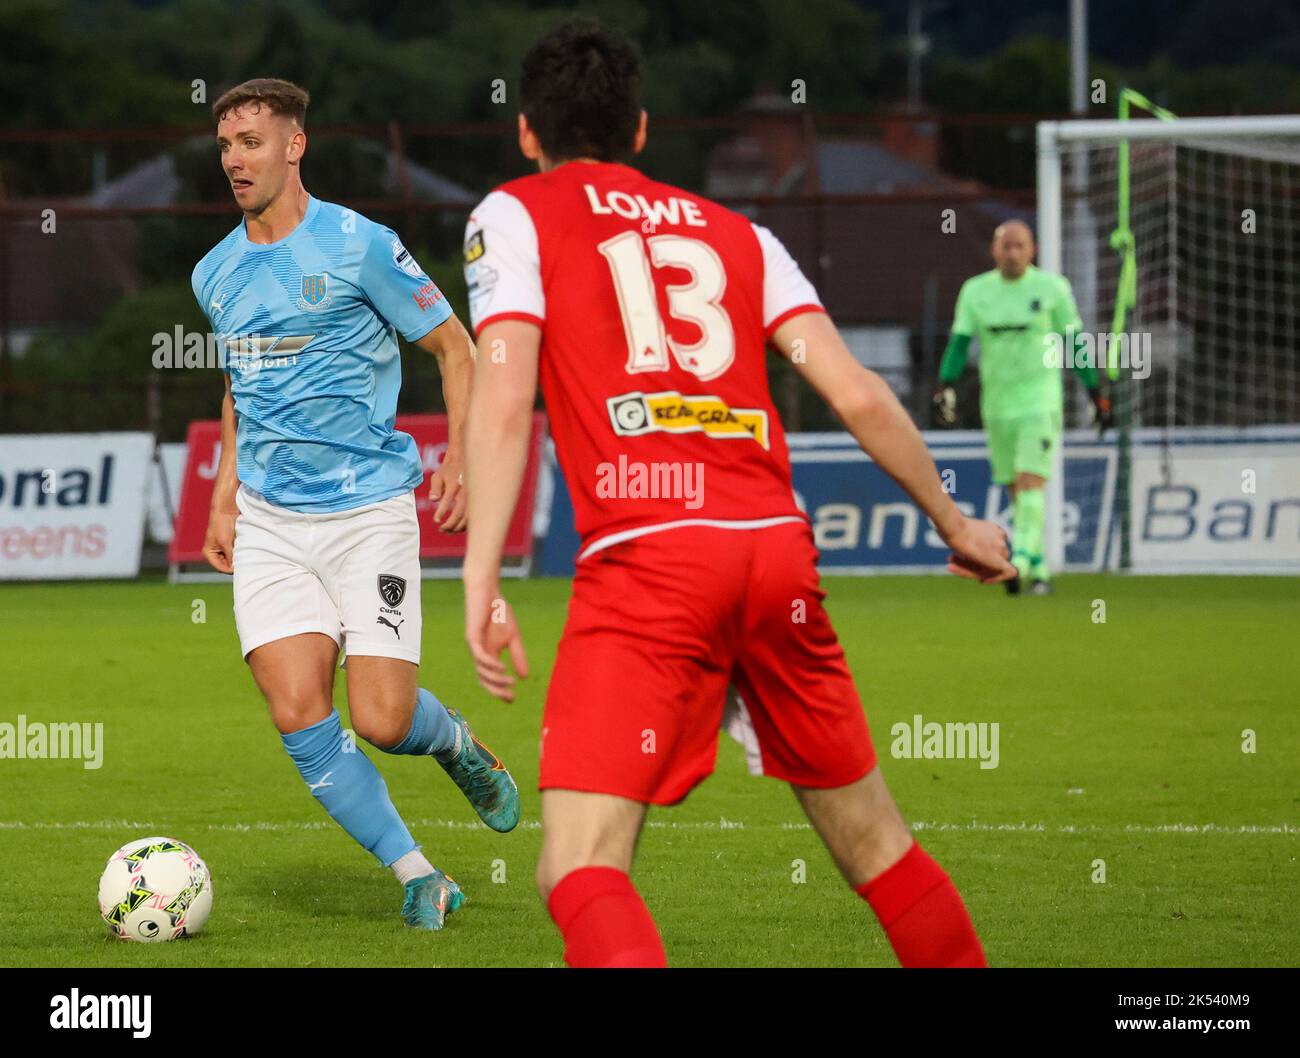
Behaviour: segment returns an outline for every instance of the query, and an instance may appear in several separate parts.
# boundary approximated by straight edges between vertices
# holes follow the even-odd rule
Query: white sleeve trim
[[[487,319],[502,315],[525,316],[545,319],[545,302],[540,271],[540,258],[537,231],[531,215],[520,200],[507,192],[495,190],[473,211],[467,223],[465,238],[465,275],[469,290],[470,319],[475,330]]]
[[[752,224],[762,251],[764,272],[763,287],[763,322],[765,329],[782,316],[799,307],[812,305],[821,306],[821,302],[813,285],[803,274],[785,247],[769,229],[757,224]]]

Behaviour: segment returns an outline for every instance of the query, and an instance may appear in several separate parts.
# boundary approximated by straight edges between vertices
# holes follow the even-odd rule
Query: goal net
[[[1049,496],[1048,559],[1057,569],[1130,569],[1141,572],[1300,572],[1300,116],[1208,119],[1046,122],[1039,125],[1039,262],[1044,269],[1064,273],[1073,286],[1085,330],[1082,353],[1100,358],[1118,422],[1103,438],[1086,426],[1088,405],[1081,388],[1067,385],[1065,442]]]

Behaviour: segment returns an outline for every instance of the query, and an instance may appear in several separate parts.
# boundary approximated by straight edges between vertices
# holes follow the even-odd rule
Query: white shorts
[[[241,486],[235,498],[239,510],[233,560],[235,618],[244,659],[256,648],[278,639],[315,631],[329,636],[348,654],[399,658],[419,664],[421,643],[420,538],[413,492],[342,512],[318,514],[301,513],[275,506]]]

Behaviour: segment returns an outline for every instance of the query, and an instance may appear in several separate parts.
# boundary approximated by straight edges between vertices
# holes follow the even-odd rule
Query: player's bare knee
[[[396,662],[392,659],[358,655],[349,658],[347,666],[347,695],[354,729],[359,737],[379,749],[386,750],[401,743],[409,733],[418,695],[417,668],[406,662]]]
[[[326,718],[332,709],[332,702],[329,697],[321,694],[317,688],[287,688],[268,697],[268,705],[272,720],[280,734],[285,735],[300,731]]]
[[[410,710],[404,713],[396,707],[385,708],[372,702],[362,704],[350,701],[350,712],[354,731],[358,737],[377,748],[386,750],[401,743],[409,732],[411,724]]]
[[[1023,472],[1016,475],[1015,488],[1017,491],[1042,489],[1045,485],[1045,479],[1040,476],[1029,473]]]

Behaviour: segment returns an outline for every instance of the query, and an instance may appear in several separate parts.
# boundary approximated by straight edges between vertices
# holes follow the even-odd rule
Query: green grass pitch
[[[1055,597],[1017,599],[950,578],[828,578],[829,605],[857,679],[887,780],[922,842],[958,882],[994,966],[1300,965],[1300,660],[1300,594],[1294,579],[1061,577]],[[568,597],[568,582],[542,579],[508,585],[535,669],[516,704],[497,703],[476,686],[463,642],[459,585],[426,581],[423,683],[461,710],[511,767],[524,793],[524,822],[504,837],[484,829],[434,762],[371,754],[428,857],[459,880],[470,900],[440,934],[418,934],[400,925],[401,888],[321,813],[284,754],[237,649],[228,585],[169,585],[160,581],[0,586],[3,721],[104,722],[104,766],[87,771],[78,760],[0,760],[0,964],[28,966],[560,965],[561,944],[532,887],[540,836],[535,786],[540,708]],[[652,811],[634,877],[661,926],[671,963],[682,965],[890,966],[894,958],[868,907],[846,888],[783,785],[747,775],[739,747],[723,737],[716,772],[683,806]],[[95,909],[96,880],[108,855],[128,839],[160,833],[193,843],[215,873],[215,906],[205,934],[184,944],[134,945],[110,942]],[[999,723],[1000,765],[982,770],[974,760],[893,759],[890,726],[920,713],[926,720]],[[195,600],[206,602],[206,622],[193,621]],[[1094,600],[1104,600],[1106,623],[1094,622]],[[1255,732],[1255,752],[1243,752],[1244,730]]]

